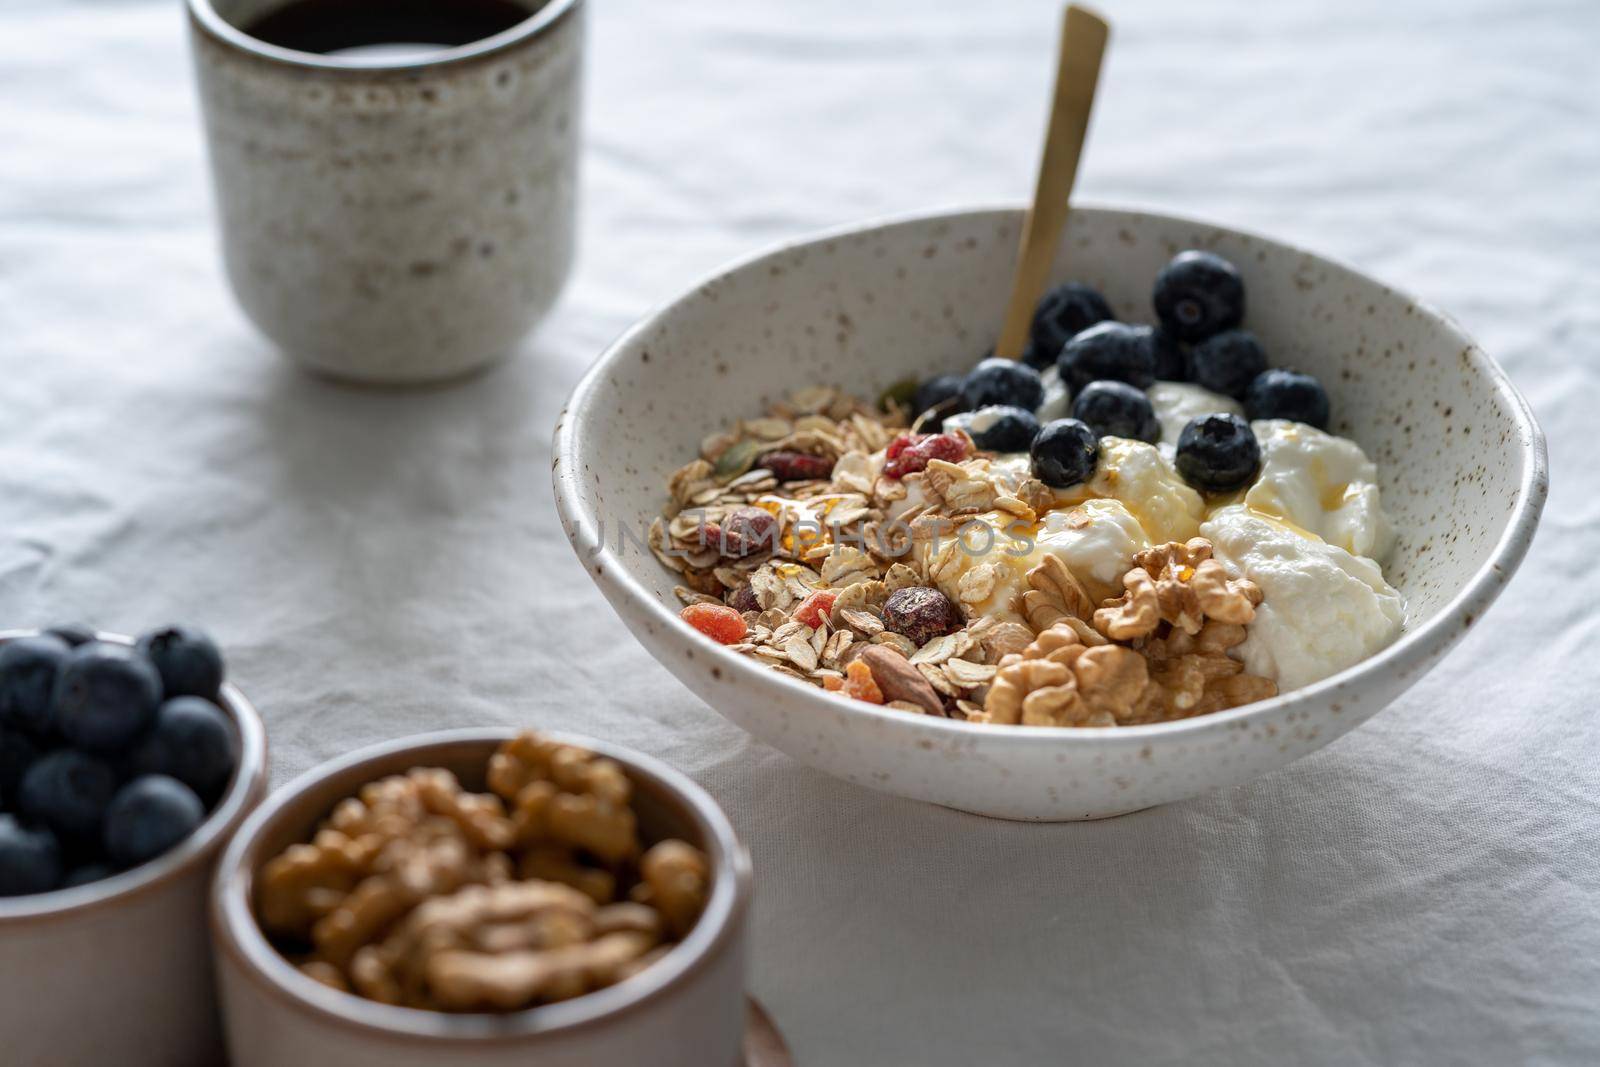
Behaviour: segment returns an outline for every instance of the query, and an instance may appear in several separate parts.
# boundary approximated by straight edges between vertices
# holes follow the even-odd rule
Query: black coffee
[[[381,54],[400,46],[405,50],[452,47],[471,43],[508,29],[529,18],[540,5],[530,0],[526,5],[508,0],[293,0],[241,29],[255,38],[280,47],[320,54],[347,52]]]

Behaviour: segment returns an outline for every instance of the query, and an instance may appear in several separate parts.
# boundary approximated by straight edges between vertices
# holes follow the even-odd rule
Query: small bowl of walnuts
[[[472,1067],[529,1062],[555,1067],[642,1058],[662,1066],[736,1062],[744,1029],[745,940],[751,879],[748,857],[716,803],[689,779],[652,759],[602,743],[543,733],[485,729],[426,734],[381,745],[317,767],[275,794],[239,832],[219,867],[211,895],[217,962],[232,1060],[238,1067],[299,1062]]]

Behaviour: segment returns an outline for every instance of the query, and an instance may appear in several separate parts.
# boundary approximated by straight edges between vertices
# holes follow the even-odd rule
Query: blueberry
[[[149,658],[159,672],[166,698],[184,695],[198,696],[213,701],[218,700],[224,673],[223,658],[217,646],[207,634],[196,628],[184,626],[172,626],[145,634],[138,640],[138,646]]]
[[[27,770],[42,753],[41,744],[22,731],[0,726],[0,806],[14,808],[17,804],[20,784]]]
[[[116,872],[110,865],[100,862],[89,862],[72,869],[61,882],[59,888],[65,889],[93,883],[112,877]]]
[[[945,374],[933,377],[922,383],[914,393],[912,419],[959,396],[964,381],[963,376],[954,374]],[[958,402],[941,412],[947,416],[960,406]]]
[[[1260,447],[1248,423],[1233,414],[1217,413],[1196,417],[1185,426],[1178,439],[1174,465],[1180,475],[1192,486],[1205,492],[1220,493],[1233,491],[1249,483],[1257,472],[1260,462]]]
[[[1032,443],[1031,450],[1033,475],[1048,486],[1063,488],[1086,482],[1093,476],[1098,461],[1099,441],[1092,429],[1077,419],[1069,418],[1052,421],[1043,427]]]
[[[48,830],[27,828],[10,815],[0,815],[0,897],[40,893],[55,889],[62,878],[62,865],[59,846]]]
[[[1245,396],[1246,411],[1250,420],[1269,419],[1287,419],[1325,430],[1330,416],[1330,403],[1325,389],[1315,377],[1301,372],[1285,369],[1268,369],[1254,378]]]
[[[1161,427],[1150,401],[1143,391],[1120,381],[1097,381],[1089,384],[1075,398],[1071,416],[1087,425],[1099,436],[1113,436],[1154,443],[1159,439]]]
[[[1184,346],[1159,326],[1142,325],[1135,327],[1143,342],[1151,350],[1154,367],[1154,376],[1157,380],[1170,381],[1187,381],[1186,355]]]
[[[1156,279],[1153,296],[1155,309],[1162,325],[1176,340],[1187,342],[1198,342],[1241,323],[1244,315],[1244,287],[1237,269],[1227,260],[1213,253],[1192,250],[1180,253],[1161,270]]]
[[[68,646],[73,648],[97,640],[97,632],[93,627],[79,623],[72,623],[48,628],[44,632],[65,642]]]
[[[164,853],[186,838],[204,819],[204,806],[188,785],[168,776],[152,774],[136,778],[117,792],[106,814],[103,837],[107,853],[118,866],[129,867],[143,863]]]
[[[1154,382],[1156,365],[1153,350],[1141,333],[1140,327],[1114,322],[1106,322],[1091,327],[1072,338],[1061,352],[1057,366],[1062,379],[1075,394],[1093,381],[1104,380],[1124,381],[1140,389],[1146,388]]]
[[[1255,335],[1246,330],[1230,330],[1216,335],[1193,347],[1189,354],[1190,379],[1208,390],[1241,400],[1257,376],[1267,369],[1267,358]]]
[[[1112,310],[1103,295],[1083,283],[1068,282],[1046,293],[1037,305],[1030,330],[1029,349],[1025,357],[1030,364],[1042,370],[1053,363],[1067,343],[1076,335],[1091,326],[1114,318]]]
[[[23,778],[20,787],[20,810],[29,819],[49,827],[61,838],[85,838],[97,833],[117,785],[116,776],[109,765],[99,759],[71,749],[61,749],[35,761]]]
[[[978,363],[966,377],[961,388],[961,402],[968,411],[994,405],[1014,406],[1031,411],[1035,410],[1043,400],[1043,386],[1038,371],[1022,363],[1002,358],[986,358]]]
[[[1017,407],[996,405],[982,408],[972,413],[965,427],[977,448],[998,452],[1019,452],[1027,449],[1040,428],[1039,421],[1031,411]]]
[[[135,774],[163,774],[178,779],[204,798],[217,796],[234,771],[234,729],[227,716],[216,706],[202,698],[185,696],[168,700],[160,706],[154,725],[134,750],[130,763]]]
[[[70,742],[89,751],[110,752],[127,744],[150,727],[161,699],[162,683],[155,667],[138,651],[122,646],[95,642],[70,652],[57,684],[56,711],[59,729]]]
[[[63,665],[72,650],[58,637],[41,635],[16,639],[0,646],[0,724],[27,730],[37,735],[47,734],[52,726],[52,708],[53,694]]]

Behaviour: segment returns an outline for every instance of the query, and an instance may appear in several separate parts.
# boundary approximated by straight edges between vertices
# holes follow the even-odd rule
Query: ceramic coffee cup
[[[386,1005],[327,987],[301,973],[270,944],[254,918],[253,901],[257,871],[290,844],[306,841],[335,804],[374,780],[421,766],[448,768],[468,790],[482,791],[489,755],[515,732],[503,728],[432,733],[379,745],[315,768],[275,793],[240,830],[218,868],[212,895],[212,916],[229,1045],[234,1067],[438,1067],[523,1067],[593,1067],[600,1064],[650,1063],[653,1067],[733,1067],[738,1062],[745,1023],[745,951],[751,878],[748,858],[722,811],[706,793],[682,775],[649,757],[584,738],[548,735],[602,754],[618,762],[633,784],[640,834],[646,841],[678,836],[706,853],[711,871],[711,895],[693,930],[664,957],[623,982],[573,999],[507,1014],[451,1014]]]
[[[228,278],[246,314],[286,353],[305,367],[331,376],[370,383],[417,383],[455,377],[502,357],[547,312],[565,281],[573,253],[583,19],[581,0],[515,0],[531,17],[510,29],[467,45],[396,59],[314,54],[271,45],[242,32],[287,0],[189,0],[191,37]]]
[[[234,723],[239,746],[234,776],[216,807],[192,835],[164,855],[109,879],[48,893],[0,900],[0,1062],[22,1065],[116,1064],[120,1067],[208,1067],[224,1061],[210,956],[206,903],[214,861],[226,841],[266,792],[266,737],[257,713],[237,687],[223,686],[221,706]],[[131,644],[128,638],[102,634],[102,640]],[[0,644],[24,634],[0,634]]]

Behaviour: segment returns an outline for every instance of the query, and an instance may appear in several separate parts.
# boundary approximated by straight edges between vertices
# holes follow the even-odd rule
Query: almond
[[[901,700],[918,706],[930,714],[944,716],[944,704],[934,689],[917,668],[902,655],[882,645],[865,645],[856,656],[869,667],[876,683],[887,701]]]

